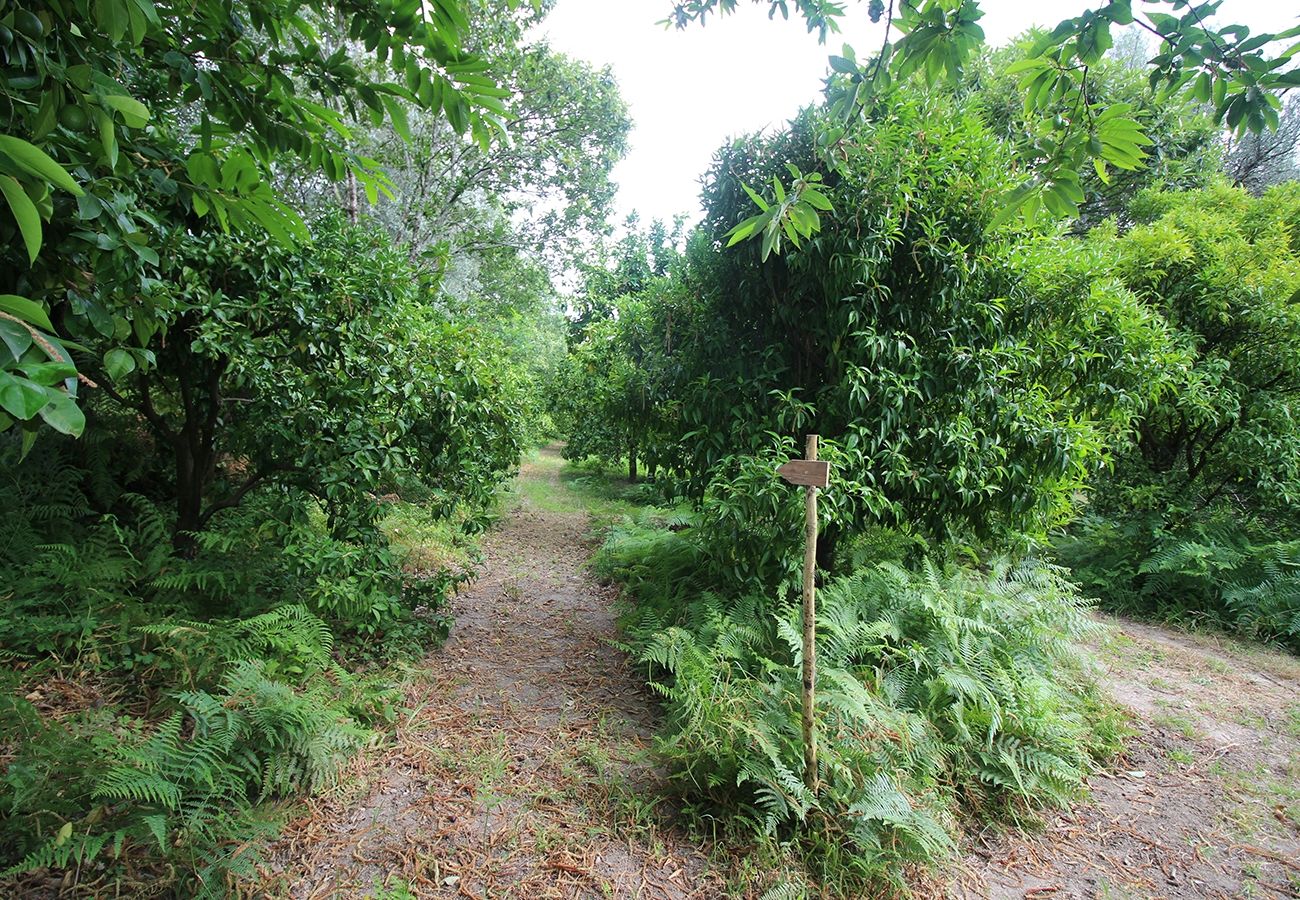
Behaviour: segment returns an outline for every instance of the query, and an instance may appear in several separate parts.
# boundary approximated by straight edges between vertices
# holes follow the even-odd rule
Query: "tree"
[[[1277,129],[1259,133],[1249,133],[1226,139],[1225,172],[1233,183],[1257,195],[1261,194],[1271,186],[1300,179],[1300,100],[1294,97],[1285,102]]]
[[[1139,224],[1121,236],[1113,228],[1096,230],[1088,242],[1110,260],[1117,277],[1171,327],[1176,342],[1187,354],[1186,363],[1168,372],[1167,390],[1139,417],[1133,454],[1118,469],[1120,483],[1160,487],[1147,501],[1156,508],[1203,510],[1222,498],[1241,508],[1242,514],[1289,516],[1300,495],[1300,432],[1293,418],[1300,396],[1300,259],[1296,241],[1300,210],[1300,184],[1292,183],[1272,188],[1257,199],[1221,184],[1195,193],[1158,192],[1145,194],[1132,207]]]
[[[175,4],[150,0],[104,0],[88,8],[71,0],[46,0],[25,9],[8,2],[1,13],[3,73],[0,110],[7,132],[0,135],[0,186],[9,215],[1,225],[0,317],[26,351],[0,353],[0,431],[22,422],[27,447],[35,437],[37,416],[60,431],[78,434],[84,424],[70,348],[61,339],[82,322],[138,350],[162,324],[152,306],[159,264],[158,243],[176,226],[211,221],[220,228],[270,234],[284,243],[306,238],[301,219],[273,193],[272,166],[284,155],[338,180],[351,173],[373,195],[387,188],[377,165],[349,149],[348,120],[393,117],[401,102],[418,103],[484,145],[501,132],[505,92],[486,75],[487,64],[462,48],[470,24],[460,0],[426,6],[414,0],[319,0],[285,5],[256,0]],[[369,75],[343,48],[328,53],[322,46],[323,22],[344,21],[348,36],[386,63],[389,82]]]
[[[353,150],[383,166],[391,190],[365,209],[418,259],[434,265],[457,264],[480,249],[493,250],[506,242],[545,260],[556,273],[570,266],[584,247],[602,234],[615,189],[608,174],[625,151],[629,122],[625,105],[609,70],[595,70],[539,44],[518,47],[527,28],[539,17],[534,11],[510,15],[502,3],[492,3],[473,23],[468,37],[512,98],[502,119],[503,139],[484,145],[465,140],[444,117],[401,102],[401,119],[353,129]],[[310,209],[347,207],[351,198],[338,198],[324,176],[288,173],[286,185]]]
[[[1112,29],[1135,24],[1160,40],[1159,52],[1146,64],[1150,86],[1212,105],[1212,120],[1240,133],[1279,127],[1280,93],[1300,85],[1300,69],[1288,65],[1300,48],[1299,42],[1274,55],[1272,46],[1300,35],[1300,26],[1278,33],[1253,34],[1244,25],[1211,26],[1216,0],[1154,0],[1135,17],[1131,0],[1109,0],[1064,21],[1037,39],[1028,57],[1014,66],[1026,110],[1051,124],[1034,130],[1022,162],[1027,170],[1019,185],[1007,191],[1006,208],[1032,217],[1043,211],[1058,217],[1074,216],[1085,197],[1080,178],[1089,161],[1103,182],[1113,170],[1134,170],[1144,163],[1151,140],[1129,105],[1105,105],[1092,96],[1093,71],[1113,44]],[[958,81],[983,41],[981,0],[890,0],[868,0],[868,15],[874,23],[885,19],[885,38],[876,55],[860,63],[852,47],[830,58],[832,72],[826,86],[834,119],[818,136],[820,164],[834,168],[842,157],[840,145],[853,119],[879,101],[895,85],[920,76],[929,84]],[[846,5],[832,0],[798,0],[795,7],[823,43],[846,12]],[[681,28],[736,9],[737,0],[677,0],[667,21]],[[789,213],[807,183],[796,177],[791,203],[781,203],[790,231],[807,238],[815,231],[813,218]],[[770,15],[789,16],[788,0],[753,0],[769,6]],[[779,251],[784,228],[772,231],[771,246]],[[1154,11],[1151,6],[1167,6],[1174,14]]]
[[[638,481],[642,461],[652,476],[663,460],[666,407],[670,407],[674,385],[671,371],[673,312],[681,303],[680,221],[671,231],[658,220],[642,231],[634,214],[626,223],[624,236],[583,268],[584,284],[569,321],[570,354],[558,370],[550,391],[553,417],[566,440],[565,455],[575,460],[593,456],[612,462],[627,458],[629,480]]]
[[[1112,170],[1104,174],[1088,166],[1080,174],[1079,185],[1083,195],[1072,230],[1083,232],[1111,216],[1127,222],[1127,206],[1142,189],[1155,185],[1171,189],[1193,189],[1205,186],[1215,176],[1218,149],[1217,130],[1203,106],[1182,95],[1167,95],[1153,90],[1141,69],[1111,53],[1093,66],[1088,85],[1088,101],[1104,109],[1122,105],[1143,123],[1143,131],[1151,143],[1145,148],[1146,157],[1141,168]],[[1020,149],[1017,162],[1025,170],[1044,163],[1044,157],[1029,149],[1044,137],[1059,134],[1072,111],[1062,102],[1049,109],[1050,117],[1027,111],[1015,70],[1044,35],[1036,30],[1000,49],[982,54],[967,67],[958,92],[972,92],[981,104],[984,117],[994,131]],[[1143,32],[1130,29],[1126,34],[1141,39]]]
[[[704,526],[730,529],[713,542],[740,579],[772,584],[771,566],[784,564],[785,534],[798,536],[797,512],[770,474],[775,465],[798,453],[804,433],[818,432],[836,474],[826,497],[821,564],[830,569],[840,538],[883,523],[938,537],[996,538],[1025,531],[1041,534],[1071,517],[1079,491],[1096,475],[1181,354],[1158,319],[1129,291],[1107,276],[1102,254],[1064,239],[1055,225],[1000,222],[998,197],[1012,152],[982,121],[979,104],[932,92],[894,99],[854,128],[841,167],[815,189],[828,200],[817,232],[779,257],[745,242],[722,248],[731,223],[753,202],[751,185],[775,184],[791,159],[798,168],[812,163],[822,111],[808,110],[787,133],[737,140],[720,151],[705,183],[706,219],[673,292],[647,310],[653,322],[640,328],[650,379],[646,453],[668,466],[703,508]],[[601,362],[597,371],[620,371],[613,362]]]
[[[172,287],[155,305],[167,328],[139,351],[107,350],[103,369],[93,371],[105,394],[147,426],[163,471],[155,483],[175,509],[173,541],[185,553],[215,514],[239,505],[251,492],[277,486],[298,490],[320,502],[337,537],[364,538],[376,508],[370,496],[404,477],[415,477],[468,501],[484,500],[515,462],[519,451],[519,400],[513,385],[494,363],[485,337],[445,319],[425,302],[434,285],[416,278],[400,251],[335,219],[315,223],[315,238],[297,248],[216,233],[179,234],[169,244],[163,276]]]

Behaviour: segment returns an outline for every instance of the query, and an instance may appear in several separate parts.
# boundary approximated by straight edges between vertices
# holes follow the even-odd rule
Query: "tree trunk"
[[[635,444],[629,445],[628,456],[628,461],[629,481],[635,484],[638,480],[638,465],[637,450]]]
[[[183,435],[176,443],[176,469],[177,515],[172,538],[173,547],[178,555],[189,558],[195,554],[197,548],[194,536],[202,526],[203,474],[191,447]]]

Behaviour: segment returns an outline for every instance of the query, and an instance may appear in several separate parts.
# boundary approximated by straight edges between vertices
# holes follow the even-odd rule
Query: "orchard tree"
[[[1229,501],[1244,514],[1290,517],[1300,497],[1300,429],[1295,417],[1300,403],[1300,209],[1300,182],[1272,187],[1259,198],[1221,184],[1195,193],[1149,192],[1132,205],[1138,225],[1120,236],[1112,229],[1097,229],[1088,243],[1112,262],[1112,271],[1165,322],[1188,355],[1187,364],[1169,371],[1166,392],[1138,419],[1134,451],[1117,472],[1116,480],[1130,488],[1143,487],[1153,508],[1200,512],[1218,501]]]
[[[1215,175],[1220,151],[1217,129],[1203,105],[1182,94],[1166,94],[1151,87],[1144,73],[1129,61],[1109,54],[1092,67],[1088,85],[1088,102],[1106,108],[1124,106],[1143,123],[1143,130],[1149,141],[1142,166],[1131,169],[1117,169],[1104,172],[1084,166],[1079,182],[1083,195],[1072,230],[1082,232],[1111,216],[1126,222],[1128,205],[1140,190],[1157,184],[1170,189],[1192,189],[1206,186]],[[1027,111],[1016,70],[1044,34],[1034,30],[1005,47],[982,54],[968,66],[956,91],[972,93],[981,102],[982,114],[992,129],[1014,146],[1020,147],[1017,164],[1032,167],[1044,163],[1044,157],[1030,158],[1025,143],[1032,140],[1040,118],[1038,111]],[[1050,109],[1055,125],[1063,125],[1072,110],[1062,101]]]
[[[149,356],[145,366],[123,350],[107,350],[103,367],[89,370],[113,405],[136,415],[152,437],[152,458],[164,461],[152,484],[175,509],[173,532],[176,548],[186,552],[216,514],[241,504],[251,493],[277,486],[297,489],[319,501],[336,536],[353,539],[366,534],[375,505],[369,495],[412,475],[434,488],[472,502],[484,501],[519,456],[520,396],[504,365],[505,354],[489,337],[447,319],[427,302],[437,285],[419,277],[380,234],[349,227],[336,216],[313,224],[314,238],[296,247],[221,233],[177,234],[168,243],[160,274],[168,288],[153,299],[164,329],[135,354]]]
[[[338,180],[352,174],[372,196],[389,189],[377,163],[350,150],[350,121],[401,118],[402,103],[416,103],[484,146],[503,132],[507,91],[492,81],[487,63],[463,47],[470,24],[463,0],[426,5],[414,0],[311,0],[286,4],[252,0],[179,4],[149,0],[38,0],[33,6],[6,0],[0,6],[0,122],[0,189],[8,215],[0,217],[0,336],[0,430],[20,423],[29,448],[40,420],[61,431],[78,435],[84,424],[70,334],[89,330],[108,340],[114,357],[100,356],[99,365],[119,371],[128,355],[139,369],[152,365],[146,346],[165,324],[156,308],[161,242],[178,227],[260,232],[286,244],[306,239],[304,223],[273,191],[273,165],[284,157]],[[344,48],[326,50],[323,25],[342,21],[348,36],[384,64],[380,77],[357,63]]]
[[[1026,114],[1037,119],[1019,149],[1020,181],[1005,193],[1006,212],[1072,218],[1086,198],[1081,174],[1090,166],[1104,183],[1114,170],[1131,171],[1143,165],[1152,140],[1130,104],[1108,104],[1093,94],[1095,70],[1114,43],[1115,29],[1133,24],[1157,38],[1158,50],[1145,67],[1151,87],[1210,105],[1213,120],[1238,133],[1257,133],[1279,125],[1282,93],[1300,85],[1300,68],[1291,65],[1300,43],[1286,44],[1300,35],[1300,25],[1279,33],[1252,33],[1244,24],[1213,25],[1218,0],[1144,0],[1135,11],[1133,0],[1108,0],[1046,31],[1011,72],[1017,76]],[[860,60],[851,46],[830,59],[832,72],[826,87],[834,119],[818,133],[819,165],[832,169],[843,160],[843,143],[854,119],[880,102],[893,86],[918,77],[930,84],[959,81],[983,44],[984,0],[867,0],[866,13],[873,22],[884,22],[884,39],[873,55]],[[760,204],[760,220],[741,234],[741,239],[763,237],[771,249],[780,250],[783,242],[815,233],[817,212],[800,201],[809,181],[794,172],[789,188]],[[849,10],[840,0],[796,0],[796,9],[823,43]],[[681,27],[735,11],[739,0],[677,0],[666,22]],[[753,0],[769,6],[769,14],[789,17],[789,0]]]
[[[772,465],[796,453],[803,433],[818,432],[837,475],[826,494],[828,522],[823,561],[829,565],[838,537],[873,523],[898,524],[937,536],[1043,532],[1071,516],[1078,491],[1094,477],[1172,367],[1184,359],[1157,316],[1107,273],[1104,255],[1063,239],[1057,225],[998,221],[1012,150],[985,125],[979,111],[939,92],[894,96],[879,116],[856,123],[843,164],[823,182],[810,181],[803,200],[820,208],[821,230],[777,257],[756,241],[718,252],[732,223],[753,203],[751,184],[778,186],[792,159],[796,168],[814,165],[820,112],[810,110],[786,133],[738,140],[721,151],[707,179],[704,233],[709,240],[693,243],[684,289],[696,306],[662,370],[672,374],[679,409],[666,422],[662,458],[676,460],[692,494],[749,509],[753,521],[783,509],[742,460],[756,458],[769,483]],[[741,538],[758,553],[772,535]]]

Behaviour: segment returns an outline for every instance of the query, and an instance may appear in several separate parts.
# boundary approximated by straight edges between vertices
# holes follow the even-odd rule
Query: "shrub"
[[[793,836],[819,877],[843,884],[900,883],[900,862],[937,860],[950,853],[962,818],[1027,814],[1042,804],[1064,804],[1078,793],[1093,756],[1115,748],[1118,720],[1100,704],[1077,641],[1093,630],[1086,606],[1060,569],[1032,559],[974,567],[923,560],[913,569],[882,561],[829,581],[819,593],[819,792],[815,795],[803,784],[800,721],[800,614],[796,604],[754,593],[726,596],[713,591],[700,535],[628,523],[614,529],[597,560],[598,571],[625,582],[631,595],[625,621],[631,651],[650,668],[651,684],[664,698],[668,723],[658,744],[685,792],[723,806],[766,835]],[[876,535],[875,548],[908,548],[913,542]]]
[[[338,687],[328,679],[312,678],[301,690],[267,677],[263,663],[245,660],[230,668],[216,691],[184,691],[174,697],[178,708],[147,733],[131,720],[104,721],[98,716],[83,717],[71,728],[44,724],[20,746],[3,782],[7,811],[26,813],[4,819],[3,839],[20,859],[0,874],[2,878],[39,868],[76,866],[87,881],[124,854],[144,844],[186,865],[181,881],[193,880],[194,896],[226,896],[227,877],[251,873],[256,851],[248,848],[259,831],[249,831],[256,800],[323,788],[336,778],[339,765],[369,738],[369,731],[340,711]],[[41,763],[64,767],[80,753],[84,767],[59,779],[58,810],[48,811],[32,801],[49,793]]]

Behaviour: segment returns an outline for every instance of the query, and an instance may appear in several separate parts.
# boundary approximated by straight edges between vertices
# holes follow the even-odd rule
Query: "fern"
[[[913,569],[886,560],[826,583],[819,593],[818,794],[810,793],[803,778],[799,666],[802,649],[800,611],[794,603],[753,594],[730,598],[715,590],[691,532],[673,534],[629,522],[615,528],[597,560],[602,570],[626,581],[634,603],[622,620],[628,643],[651,673],[651,685],[664,700],[668,725],[658,744],[685,790],[706,797],[767,834],[799,840],[821,867],[831,860],[869,880],[891,881],[904,861],[931,861],[951,854],[959,801],[986,812],[1034,804],[1066,802],[1077,794],[1097,747],[1087,713],[1096,708],[1078,641],[1096,628],[1063,570],[1038,561],[995,560],[982,570],[921,560]]]
[[[1088,518],[1058,547],[1078,578],[1106,604],[1121,611],[1151,614],[1168,620],[1215,624],[1254,639],[1280,643],[1300,652],[1300,541],[1277,541],[1269,529],[1237,515],[1225,515],[1173,529],[1160,522],[1151,524],[1139,519],[1122,526],[1097,517]]]

